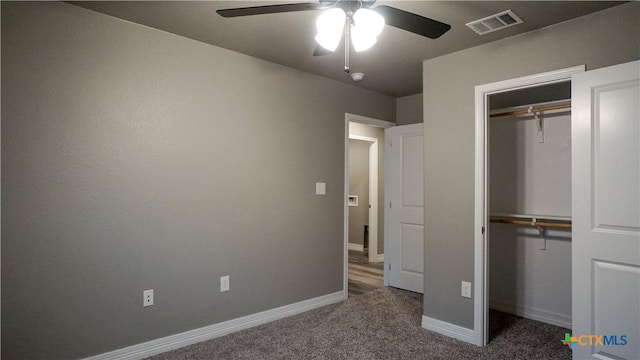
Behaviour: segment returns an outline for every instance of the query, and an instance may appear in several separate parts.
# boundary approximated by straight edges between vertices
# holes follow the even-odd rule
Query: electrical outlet
[[[220,278],[220,292],[225,292],[230,290],[230,277],[228,276],[224,276]]]
[[[154,305],[154,290],[152,289],[148,289],[150,290],[144,290],[143,293],[143,307],[151,306]]]
[[[468,298],[471,298],[471,284],[470,282],[462,281],[461,284],[461,296]]]

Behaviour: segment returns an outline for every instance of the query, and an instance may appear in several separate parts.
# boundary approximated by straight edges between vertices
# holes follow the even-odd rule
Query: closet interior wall
[[[543,143],[539,138],[539,125],[534,116],[529,115],[492,117],[489,126],[489,167],[490,213],[571,218],[571,116],[569,108],[541,113],[543,129]],[[489,306],[494,309],[571,329],[571,229],[545,228],[542,233],[538,227],[522,225],[504,224],[491,222],[489,228]],[[521,108],[554,101],[570,99],[570,82],[492,95],[489,100],[491,112]]]

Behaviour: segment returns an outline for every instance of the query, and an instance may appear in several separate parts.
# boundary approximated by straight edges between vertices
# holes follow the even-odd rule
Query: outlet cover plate
[[[461,284],[461,296],[468,298],[471,298],[471,284],[470,282],[462,281]]]
[[[144,290],[143,293],[143,307],[151,306],[154,305],[154,290],[152,289],[148,289],[150,290]]]

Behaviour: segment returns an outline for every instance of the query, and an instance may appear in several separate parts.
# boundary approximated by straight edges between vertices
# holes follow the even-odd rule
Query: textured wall
[[[2,3],[2,356],[8,358],[76,358],[104,352],[343,290],[344,117],[347,112],[393,121],[395,114],[395,99],[232,52],[58,2]],[[155,306],[142,309],[142,289],[155,288]],[[231,292],[218,293],[219,276],[231,276]],[[327,196],[315,196],[316,181],[327,182]]]
[[[473,328],[473,299],[460,297],[460,280],[472,281],[474,265],[474,158],[475,154],[474,135],[474,86],[585,64],[588,70],[630,61],[640,58],[640,3],[632,2],[543,29],[425,61],[423,65],[423,90],[425,146],[425,272],[424,315],[468,328]]]

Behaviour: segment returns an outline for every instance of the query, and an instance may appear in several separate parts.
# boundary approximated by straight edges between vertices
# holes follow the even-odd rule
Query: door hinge
[[[391,271],[391,265],[389,262],[388,266],[388,270]]]
[[[389,202],[389,209],[392,209],[392,204],[393,203]]]
[[[389,144],[390,147],[392,147],[392,141],[390,141]]]
[[[481,230],[482,230],[482,235],[486,234],[485,233],[485,227],[483,226]]]

